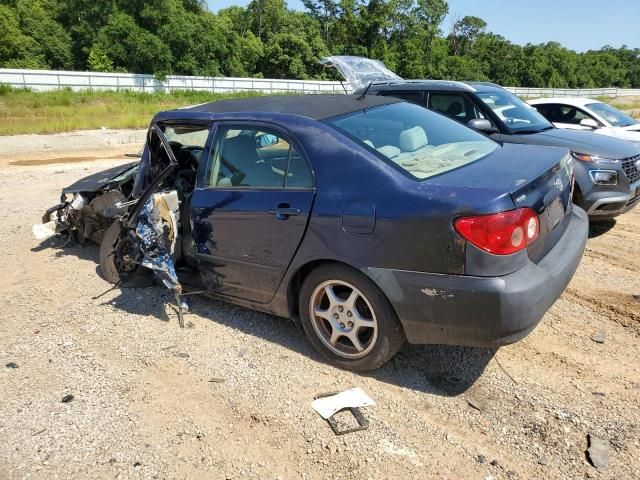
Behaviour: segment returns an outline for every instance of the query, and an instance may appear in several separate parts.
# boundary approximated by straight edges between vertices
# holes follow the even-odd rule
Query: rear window
[[[449,118],[413,104],[403,102],[370,109],[326,120],[328,124],[374,151],[385,159],[394,163],[417,179],[425,179],[465,165],[482,158],[496,150],[498,146],[495,142]]]

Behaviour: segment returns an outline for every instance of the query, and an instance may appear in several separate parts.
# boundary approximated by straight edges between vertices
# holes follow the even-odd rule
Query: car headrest
[[[413,152],[427,145],[428,145],[428,138],[423,128],[419,126],[418,126],[402,131],[399,136],[399,146],[402,152]]]
[[[390,159],[394,158],[400,155],[401,151],[400,149],[394,146],[390,145],[386,145],[379,148],[376,150],[386,157]]]
[[[446,113],[451,116],[456,116],[463,112],[463,108],[461,102],[457,101],[456,101],[452,103],[451,103],[448,108],[447,107]]]

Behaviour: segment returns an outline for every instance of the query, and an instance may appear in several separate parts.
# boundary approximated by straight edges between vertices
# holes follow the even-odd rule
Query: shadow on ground
[[[616,223],[616,219],[605,219],[607,220],[594,221],[590,221],[589,228],[589,238],[595,238],[600,236],[608,232],[615,227]]]
[[[454,396],[462,394],[474,385],[496,353],[495,349],[435,345],[418,346],[408,345],[388,363],[374,372],[360,374],[386,383],[441,396]],[[324,364],[329,363],[311,347],[299,325],[290,320],[259,312],[203,296],[189,296],[190,313],[185,316],[187,326],[199,317],[224,325],[243,333],[275,343]],[[97,306],[108,305],[132,314],[156,318],[164,322],[177,320],[172,293],[160,286],[139,289],[121,289],[117,287],[106,287],[105,291],[93,297]],[[94,245],[69,245],[56,251],[56,256],[74,255],[81,259],[98,263],[99,249]],[[31,250],[38,251],[47,248],[46,243]],[[96,274],[101,276],[100,267],[96,265]],[[114,298],[111,293],[115,290],[119,293]]]
[[[495,349],[460,347],[435,345],[429,346],[407,346],[378,371],[362,374],[383,382],[432,394],[443,396],[457,396],[468,390],[478,379],[496,353]],[[187,326],[198,321],[198,317],[212,321],[238,331],[282,346],[324,364],[329,363],[311,347],[299,325],[290,320],[259,312],[202,296],[194,296],[189,299],[190,313],[185,316]],[[163,321],[177,321],[177,316],[171,307],[173,298],[169,292],[159,286],[145,289],[122,289],[116,297],[106,302],[116,308],[138,315],[153,316]]]

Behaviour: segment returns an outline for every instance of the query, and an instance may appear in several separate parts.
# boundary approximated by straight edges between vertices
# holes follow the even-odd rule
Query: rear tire
[[[349,267],[337,264],[327,264],[318,267],[309,274],[303,283],[299,299],[299,309],[302,325],[311,344],[331,363],[342,368],[355,371],[369,371],[379,368],[396,354],[405,343],[405,336],[401,325],[389,301],[380,289],[365,275]]]
[[[140,288],[152,286],[154,283],[154,277],[152,271],[138,264],[128,264],[121,259],[118,259],[118,252],[123,247],[127,247],[120,242],[130,242],[130,240],[121,236],[123,228],[120,221],[116,220],[105,232],[100,247],[100,267],[104,278],[111,283],[124,287],[131,288]]]

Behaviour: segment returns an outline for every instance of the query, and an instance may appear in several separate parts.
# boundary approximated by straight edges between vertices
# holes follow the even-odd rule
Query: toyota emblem
[[[562,182],[560,178],[558,177],[557,176],[554,182],[554,183],[556,187],[559,191],[562,191]]]

